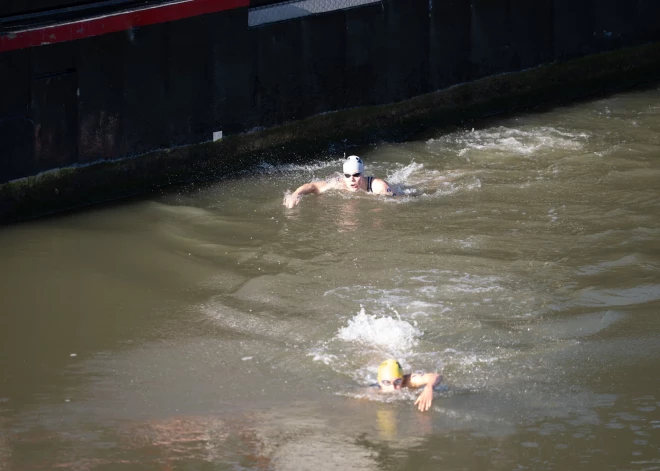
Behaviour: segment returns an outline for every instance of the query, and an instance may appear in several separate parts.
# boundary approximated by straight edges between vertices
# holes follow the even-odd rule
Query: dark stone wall
[[[0,183],[59,167],[139,155],[159,149],[190,145],[210,140],[215,130],[231,135],[341,109],[395,102],[464,82],[660,39],[660,2],[653,0],[384,0],[377,4],[249,28],[247,7],[64,43],[0,53]],[[5,15],[21,5],[45,7],[57,1],[11,2],[3,5]],[[276,0],[261,0],[252,4],[267,5]]]
[[[94,3],[92,2],[81,2],[62,0],[3,0],[0,5],[0,18],[5,16],[25,14],[40,11],[58,8],[73,6],[86,3]]]
[[[28,15],[45,12],[56,13],[56,16],[71,17],[77,15],[73,14],[71,10],[101,12],[106,12],[115,10],[129,6],[144,6],[145,4],[162,3],[168,0],[60,0],[3,0],[0,3],[0,24],[15,24],[14,19],[9,17]]]

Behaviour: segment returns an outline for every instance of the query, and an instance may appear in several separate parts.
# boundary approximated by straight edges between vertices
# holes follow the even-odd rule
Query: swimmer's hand
[[[417,405],[420,411],[427,411],[432,406],[434,387],[442,382],[442,375],[435,373],[414,373],[410,376],[409,383],[411,387],[419,387],[424,386],[424,388],[416,400],[414,404]]]
[[[302,196],[294,193],[288,193],[284,195],[283,205],[288,208],[292,208],[298,204],[302,198]]]
[[[428,410],[431,406],[433,399],[433,388],[431,384],[427,384],[424,388],[421,394],[419,395],[414,404],[418,405],[418,409],[423,412]]]

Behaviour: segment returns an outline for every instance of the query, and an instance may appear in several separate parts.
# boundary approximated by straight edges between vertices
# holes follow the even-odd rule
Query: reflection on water
[[[282,193],[313,179],[334,178],[342,162],[336,155],[304,165],[261,166],[232,180],[182,188],[151,198],[6,228],[0,234],[0,323],[0,469],[558,469],[654,469],[660,467],[659,331],[660,162],[660,90],[654,88],[554,110],[500,119],[451,133],[431,133],[408,143],[354,150],[365,159],[366,172],[389,181],[400,193],[395,199],[336,191],[307,196],[290,211],[281,206]],[[379,363],[386,357],[397,357],[408,371],[442,371],[445,382],[436,390],[432,410],[422,414],[414,408],[415,391],[382,394],[372,387]]]

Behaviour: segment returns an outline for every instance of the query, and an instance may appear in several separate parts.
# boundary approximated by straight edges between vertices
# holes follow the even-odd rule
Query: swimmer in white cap
[[[320,194],[330,189],[337,188],[352,192],[363,191],[380,195],[386,195],[395,196],[389,184],[384,180],[369,176],[364,176],[364,165],[362,159],[355,155],[351,155],[345,161],[343,165],[343,175],[339,186],[333,185],[332,182],[324,181],[314,181],[303,185],[298,188],[292,193],[285,196],[283,203],[287,208],[291,208],[299,203],[303,195],[310,194]]]
[[[399,362],[393,359],[388,359],[379,366],[377,379],[379,388],[383,392],[391,392],[399,390],[405,387],[412,388],[416,388],[425,387],[414,403],[420,411],[427,411],[431,406],[433,398],[433,388],[441,383],[442,377],[439,373],[430,373],[418,372],[404,375],[403,370]]]

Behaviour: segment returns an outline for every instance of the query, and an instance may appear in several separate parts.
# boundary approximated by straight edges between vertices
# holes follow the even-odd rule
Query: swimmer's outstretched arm
[[[303,195],[308,194],[319,194],[324,192],[327,188],[327,182],[323,181],[315,181],[303,185],[296,189],[293,193],[284,196],[283,204],[288,208],[292,208],[299,203]]]
[[[433,388],[439,384],[442,379],[442,375],[436,373],[416,374],[414,373],[409,376],[408,382],[409,387],[416,388],[424,386],[424,388],[416,400],[414,404],[417,405],[420,411],[427,411],[431,406],[433,398]]]

